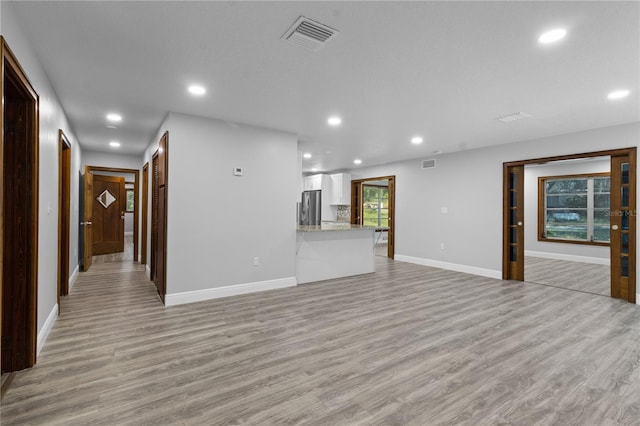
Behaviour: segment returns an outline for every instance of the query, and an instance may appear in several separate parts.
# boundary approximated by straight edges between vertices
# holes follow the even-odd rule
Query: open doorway
[[[375,238],[375,247],[376,255],[384,256],[393,259],[395,252],[395,243],[394,239],[395,231],[395,176],[385,176],[372,178],[352,180],[351,197],[351,223],[356,224],[376,227]]]
[[[503,230],[503,279],[540,282],[579,291],[606,295],[635,303],[636,293],[635,275],[636,147],[623,149],[504,163]],[[555,252],[553,260],[574,260],[591,258],[593,265],[572,264],[535,259],[530,256],[536,250],[525,251],[526,240],[532,240],[532,232],[538,242],[545,245],[547,251]],[[527,189],[525,169],[543,171],[537,175],[537,201],[534,206],[525,202]],[[559,253],[558,246],[576,245],[571,254]],[[538,226],[525,218],[533,214]],[[608,277],[608,290],[602,280]],[[609,270],[603,272],[602,264]],[[528,263],[529,273],[525,272]],[[578,253],[578,245],[582,247]]]
[[[610,296],[610,207],[610,169],[611,163],[610,156],[553,161],[543,164],[527,164],[524,169],[525,179],[525,281],[605,296]]]
[[[93,263],[128,261],[138,262],[138,238],[139,170],[135,169],[118,168],[95,166],[85,166],[83,190],[85,194],[82,198],[84,205],[80,208],[84,215],[84,237],[81,241],[81,249],[83,253],[83,271],[87,271]]]
[[[2,273],[0,277],[0,314],[1,366],[4,384],[5,374],[31,367],[36,363],[37,309],[38,222],[38,177],[39,173],[38,154],[39,147],[38,96],[4,39],[0,36],[0,96],[2,100],[2,127],[0,143],[2,194],[0,198],[0,236]]]

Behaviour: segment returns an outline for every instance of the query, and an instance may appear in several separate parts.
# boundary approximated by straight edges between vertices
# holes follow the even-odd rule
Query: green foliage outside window
[[[126,192],[126,211],[129,212],[133,212],[134,208],[134,206],[135,194],[134,189],[127,189]]]
[[[364,185],[363,190],[363,225],[367,226],[388,227],[389,205],[389,195],[387,186],[372,186]]]
[[[610,222],[609,214],[610,202],[610,176],[577,176],[575,177],[558,179],[546,178],[544,184],[545,219],[544,238],[581,241],[610,242],[609,228]]]

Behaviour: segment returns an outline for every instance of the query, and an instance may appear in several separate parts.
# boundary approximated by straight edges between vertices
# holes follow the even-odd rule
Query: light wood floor
[[[160,305],[153,285],[147,280],[142,267],[126,263],[99,263],[77,279],[34,369],[18,374],[2,402],[1,425],[15,425],[347,425],[637,425],[640,414],[640,307],[618,300],[536,284],[508,282],[393,261],[376,256],[378,273],[303,285],[297,287],[166,308]]]
[[[93,264],[107,263],[112,262],[133,261],[133,235],[125,235],[124,247],[124,251],[112,254],[98,255],[93,256],[92,261]]]
[[[601,265],[579,262],[548,259],[527,256],[525,259],[525,280],[531,282],[556,286],[569,289],[607,296],[611,295],[610,284],[610,267],[606,265]]]

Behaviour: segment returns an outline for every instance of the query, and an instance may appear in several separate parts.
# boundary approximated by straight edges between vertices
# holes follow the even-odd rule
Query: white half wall
[[[145,161],[149,161],[157,146],[157,141],[165,130],[169,131],[168,165],[167,298],[171,301],[179,295],[246,284],[289,280],[295,276],[296,204],[299,194],[297,137],[292,134],[218,120],[171,113],[147,150]],[[233,168],[243,168],[244,176],[234,176]],[[253,266],[254,257],[259,259],[259,266]]]

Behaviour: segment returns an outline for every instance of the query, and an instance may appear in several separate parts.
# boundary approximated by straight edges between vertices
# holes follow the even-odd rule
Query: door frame
[[[351,224],[362,224],[362,219],[360,213],[362,210],[362,190],[364,183],[369,182],[383,180],[388,180],[389,198],[389,221],[387,257],[394,259],[395,253],[395,197],[396,175],[388,175],[390,176],[373,177],[371,178],[357,179],[351,181]]]
[[[510,227],[509,212],[510,214],[509,201],[510,194],[509,179],[510,173],[520,167],[535,164],[543,164],[549,162],[606,156],[610,157],[619,156],[629,156],[630,176],[636,177],[636,162],[637,148],[633,147],[565,155],[530,159],[503,163],[503,215],[502,276],[504,280],[524,281],[524,255],[518,257],[516,264],[509,261],[510,241],[509,237]],[[636,293],[636,259],[635,246],[636,236],[635,219],[630,230],[630,239],[635,244],[630,244],[629,255],[629,278],[628,282],[629,292],[628,302],[635,303]],[[518,251],[524,253],[524,218],[522,217],[522,232],[522,238],[518,238],[517,243]],[[629,197],[634,200],[630,208],[635,209],[635,178],[631,184],[633,190]]]
[[[5,80],[10,76],[33,102],[33,109],[30,110],[29,139],[32,151],[30,177],[32,190],[29,196],[32,209],[28,222],[29,234],[27,241],[29,264],[29,277],[26,284],[26,323],[25,327],[26,333],[25,364],[23,368],[31,367],[36,363],[37,351],[37,316],[38,254],[39,168],[39,97],[13,52],[9,47],[4,37],[0,35],[0,98],[4,102],[0,102],[0,186],[4,194],[4,154],[5,140],[4,136]],[[4,195],[0,195],[0,263],[3,271],[0,275],[0,341],[2,337],[2,297],[4,286],[3,280],[4,268],[11,266],[3,264],[4,236]],[[0,350],[0,363],[2,362]]]
[[[138,262],[138,244],[139,222],[139,175],[140,171],[137,169],[119,168],[87,165],[84,169],[88,172],[110,172],[117,173],[134,174],[134,209],[133,213],[134,217],[133,238],[133,261]],[[87,202],[93,203],[93,200],[85,200],[85,204]]]
[[[146,162],[142,169],[142,209],[141,242],[141,264],[145,265],[146,269],[147,257],[147,249],[148,227],[148,218],[149,174],[149,162]]]
[[[69,289],[69,265],[70,221],[70,189],[71,167],[71,144],[61,128],[58,132],[58,151],[59,163],[58,186],[58,291],[57,295],[58,309],[58,314],[60,314],[60,297],[68,295]]]

